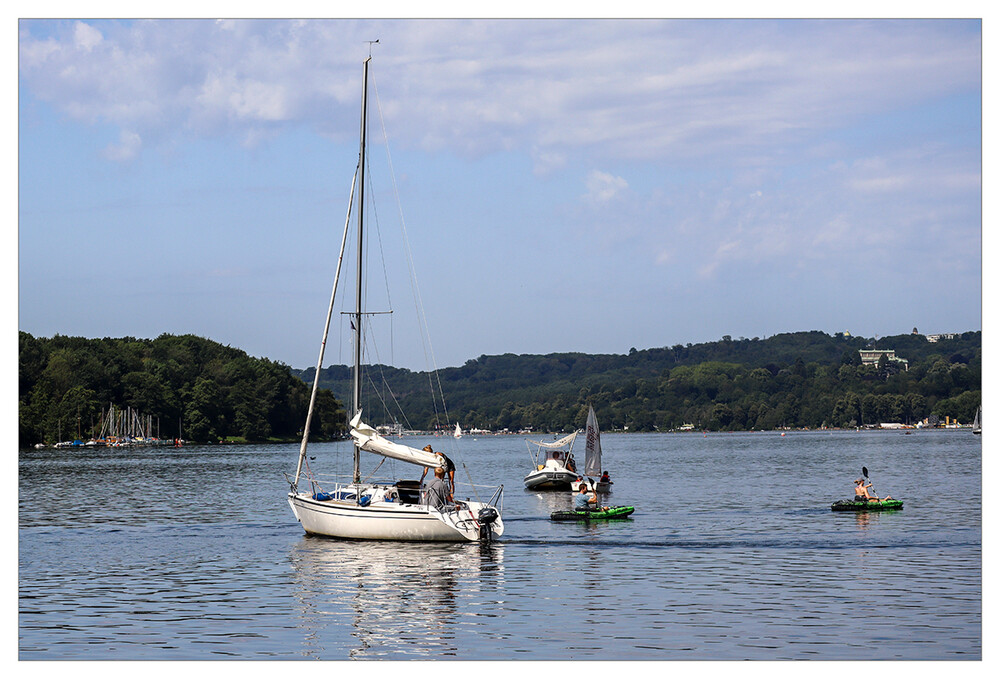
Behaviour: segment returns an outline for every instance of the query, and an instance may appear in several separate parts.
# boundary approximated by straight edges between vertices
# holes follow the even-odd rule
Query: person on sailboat
[[[610,484],[614,483],[610,479],[608,471],[604,471],[601,476],[599,482],[603,484]]]
[[[454,484],[455,464],[443,453],[438,451],[434,451],[429,444],[422,449],[427,452],[432,453],[438,457],[440,461],[439,468],[443,469],[448,478],[451,492],[454,493]],[[420,480],[422,483],[430,468],[424,467]]]
[[[445,508],[452,500],[452,494],[449,489],[449,485],[445,480],[445,470],[441,467],[437,467],[434,472],[434,478],[428,485],[426,491],[426,504],[440,510]]]

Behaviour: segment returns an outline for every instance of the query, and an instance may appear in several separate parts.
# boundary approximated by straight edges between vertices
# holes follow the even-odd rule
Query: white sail
[[[455,427],[454,437],[457,438],[461,438],[463,435],[462,429],[458,423],[456,423],[456,429]]]
[[[360,449],[409,463],[433,468],[440,465],[440,459],[435,454],[392,442],[379,435],[375,429],[361,421],[360,411],[351,422],[351,434]]]
[[[588,476],[596,476],[601,474],[601,451],[600,434],[595,413],[592,405],[589,410],[586,427],[586,440],[585,457],[584,474]]]

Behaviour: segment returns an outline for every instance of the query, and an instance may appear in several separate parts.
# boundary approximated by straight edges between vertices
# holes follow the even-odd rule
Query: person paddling
[[[577,511],[606,511],[608,507],[603,507],[597,504],[597,495],[595,491],[592,495],[586,483],[581,483],[579,487],[579,493],[574,498],[574,509]]]
[[[872,486],[871,482],[865,483],[864,479],[857,479],[855,482],[855,502],[878,502],[882,500],[892,500],[891,496],[887,496],[886,498],[880,498],[876,495],[874,495],[869,490]]]

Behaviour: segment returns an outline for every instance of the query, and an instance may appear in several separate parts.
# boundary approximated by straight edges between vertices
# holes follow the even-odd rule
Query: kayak
[[[550,516],[551,520],[556,521],[580,521],[626,519],[636,510],[631,506],[617,506],[615,507],[610,507],[603,511],[561,511],[553,512]]]
[[[847,500],[839,500],[831,505],[832,511],[864,511],[901,510],[903,507],[903,501],[893,499],[891,500],[883,500],[875,502]]]

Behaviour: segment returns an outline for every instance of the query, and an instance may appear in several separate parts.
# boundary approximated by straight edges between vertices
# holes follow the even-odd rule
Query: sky
[[[456,366],[484,354],[606,353],[807,330],[874,336],[982,329],[983,28],[979,20],[645,20],[61,20],[18,20],[17,255],[18,328],[36,336],[139,337],[192,333],[301,369],[316,364],[358,151],[362,63],[371,52],[370,153],[369,301],[372,329],[390,334],[379,361],[418,370]],[[353,294],[351,244],[324,365],[350,362],[346,340],[339,338]],[[409,325],[426,323],[430,340],[417,341]],[[404,286],[416,278],[419,297]]]

